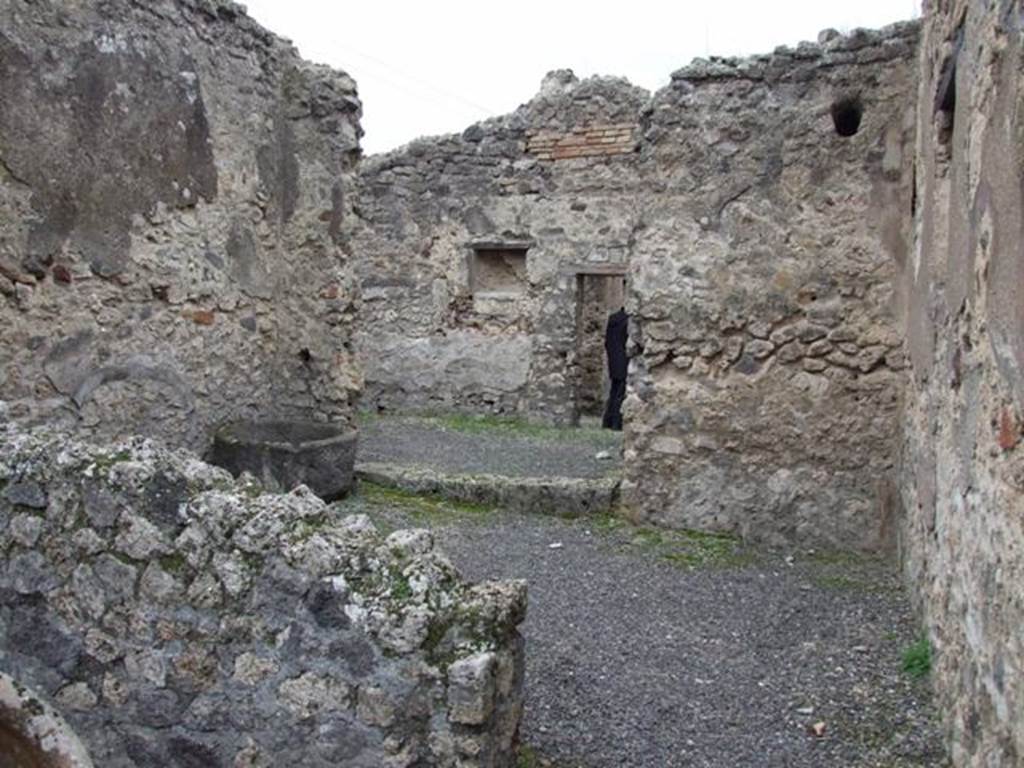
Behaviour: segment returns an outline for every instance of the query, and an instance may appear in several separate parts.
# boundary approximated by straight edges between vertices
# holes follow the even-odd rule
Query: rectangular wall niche
[[[484,295],[518,295],[526,293],[528,285],[526,262],[527,247],[506,245],[489,246],[474,246],[470,259],[469,279],[471,292],[475,298]]]

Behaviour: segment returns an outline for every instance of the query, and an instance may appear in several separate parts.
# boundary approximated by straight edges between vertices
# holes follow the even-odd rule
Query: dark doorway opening
[[[623,306],[625,297],[625,274],[621,272],[597,274],[585,273],[577,274],[575,396],[575,410],[576,422],[601,419],[609,388],[609,380],[605,356],[604,342],[606,325],[609,315]]]

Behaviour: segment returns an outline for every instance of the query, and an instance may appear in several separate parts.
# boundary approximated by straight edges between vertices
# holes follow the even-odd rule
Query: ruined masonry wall
[[[360,171],[359,220],[353,246],[364,302],[357,339],[367,381],[364,405],[381,408],[445,408],[515,412],[539,420],[570,424],[576,414],[581,367],[576,342],[577,275],[621,264],[626,270],[633,358],[627,407],[624,500],[634,517],[663,525],[729,531],[760,539],[874,549],[892,542],[897,501],[894,480],[904,366],[892,281],[905,259],[906,224],[910,217],[916,24],[838,36],[749,59],[698,61],[673,75],[672,84],[653,96],[618,79],[594,78],[580,82],[566,71],[549,74],[536,98],[512,114],[472,126],[461,135],[423,140],[365,162]],[[473,294],[468,265],[475,243],[528,244],[524,291],[502,301]],[[863,114],[856,136],[837,136],[830,109],[845,98],[858,101]]]
[[[211,425],[238,417],[346,419],[361,382],[349,352],[354,297],[345,243],[362,110],[351,77],[303,62],[292,47],[254,24],[237,5],[225,0],[77,3],[1,0],[0,5],[0,325],[0,396],[13,404],[12,417],[27,421],[59,420],[90,435],[119,435],[140,432],[200,450],[207,445]]]
[[[514,113],[470,127],[460,135],[418,140],[395,152],[366,159],[360,169],[359,219],[352,246],[363,295],[356,343],[367,383],[362,405],[373,408],[420,409],[440,408],[477,412],[520,413],[542,421],[570,423],[574,416],[576,265],[625,264],[636,219],[631,200],[639,183],[631,158],[636,147],[639,113],[649,94],[622,81],[608,78],[578,82],[567,70],[550,74],[540,95]],[[470,268],[474,245],[513,243],[528,246],[524,278],[517,293],[473,295]],[[554,155],[586,159],[551,162]]]
[[[917,199],[912,256],[905,267],[907,339],[913,374],[909,383],[901,485],[906,513],[901,549],[909,583],[913,586],[935,650],[933,678],[956,766],[1017,766],[1024,762],[1024,529],[1024,323],[1022,243],[1024,239],[1024,22],[1018,1],[986,3],[932,1],[924,28],[917,121]],[[955,106],[946,101],[949,64],[955,59]]]
[[[898,507],[894,481],[905,367],[892,283],[906,257],[904,236],[911,205],[914,69],[918,27],[905,22],[874,33],[862,30],[752,59],[700,61],[673,74],[672,83],[654,98],[645,126],[644,175],[660,185],[647,199],[630,254],[630,303],[639,351],[632,364],[630,390],[624,410],[628,427],[623,498],[639,517],[663,525],[727,531],[780,544],[800,542],[829,547],[877,549],[892,544]],[[832,118],[833,107],[854,99],[862,112],[856,135],[840,136]]]
[[[425,531],[398,531],[384,539],[364,516],[342,517],[303,487],[287,495],[263,493],[183,451],[169,451],[139,437],[101,448],[48,429],[27,433],[9,428],[0,431],[0,669],[31,692],[19,713],[16,696],[0,697],[0,729],[46,711],[31,703],[36,695],[57,708],[81,739],[95,765],[118,768],[188,765],[249,767],[287,765],[377,768],[422,765],[498,768],[513,766],[522,708],[523,644],[516,628],[526,612],[523,582],[465,584]]]

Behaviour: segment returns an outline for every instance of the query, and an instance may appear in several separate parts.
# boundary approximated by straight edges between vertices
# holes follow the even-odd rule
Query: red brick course
[[[528,137],[526,152],[542,160],[555,160],[588,157],[612,156],[633,153],[637,144],[634,138],[635,124],[619,124],[617,125],[598,125],[575,129],[565,133],[539,132]]]

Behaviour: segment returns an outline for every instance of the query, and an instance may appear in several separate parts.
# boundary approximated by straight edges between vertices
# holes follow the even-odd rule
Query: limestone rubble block
[[[195,765],[422,766],[512,767],[522,711],[523,644],[517,628],[526,613],[524,582],[466,584],[426,531],[398,531],[384,538],[364,516],[343,517],[302,485],[289,494],[271,494],[249,480],[238,480],[188,454],[138,437],[100,447],[47,428],[25,431],[8,424],[0,436],[0,670],[59,708],[95,764],[146,768],[188,758]]]
[[[0,2],[0,208],[0,397],[12,403],[12,418],[61,421],[87,434],[106,437],[142,433],[199,450],[206,448],[212,428],[222,422],[248,418],[311,419],[347,423],[361,380],[347,348],[357,302],[346,260],[362,107],[350,76],[303,61],[291,45],[262,29],[229,0],[83,1]]]

